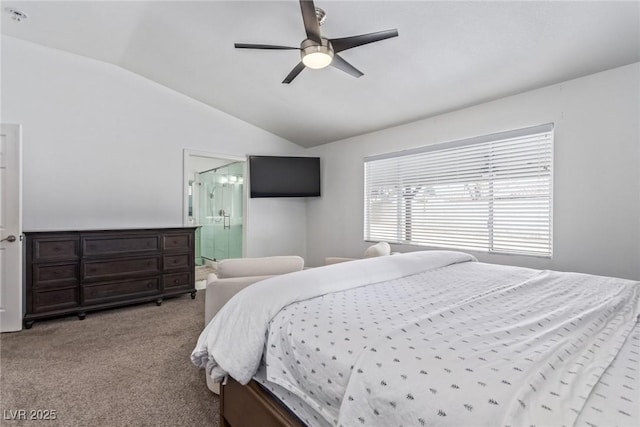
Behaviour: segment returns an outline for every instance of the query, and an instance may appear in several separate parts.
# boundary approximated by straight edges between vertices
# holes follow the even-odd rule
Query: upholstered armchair
[[[391,249],[390,245],[386,242],[380,242],[368,247],[365,251],[364,258],[368,258],[380,256],[386,256],[391,254]],[[328,265],[348,261],[352,261],[358,258],[332,257],[326,257],[325,260],[325,265]]]
[[[273,256],[258,258],[240,258],[220,260],[217,264],[217,271],[208,276],[205,297],[205,325],[209,323],[226,302],[231,299],[234,295],[249,285],[276,275],[284,274],[302,270],[304,266],[304,259],[298,256]],[[219,384],[215,383],[207,374],[206,378],[208,388],[215,393],[219,394]]]

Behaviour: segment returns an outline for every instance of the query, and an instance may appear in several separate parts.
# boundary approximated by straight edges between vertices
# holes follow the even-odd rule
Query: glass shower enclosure
[[[237,162],[213,169],[197,173],[192,184],[192,194],[195,202],[193,208],[196,223],[200,226],[196,241],[196,264],[201,265],[207,260],[216,261],[228,258],[242,258],[244,162]]]

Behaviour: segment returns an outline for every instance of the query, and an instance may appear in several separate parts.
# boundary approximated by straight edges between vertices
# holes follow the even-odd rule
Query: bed
[[[469,254],[450,251],[426,251],[355,261],[283,275],[254,284],[234,296],[202,331],[191,359],[216,380],[225,381],[221,396],[222,425],[394,426],[572,426],[640,426],[638,386],[640,282],[575,273],[563,273],[481,263]]]

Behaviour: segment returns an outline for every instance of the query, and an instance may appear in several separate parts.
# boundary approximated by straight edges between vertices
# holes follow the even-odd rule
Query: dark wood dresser
[[[194,253],[195,227],[174,228],[29,232],[23,232],[26,238],[25,273],[26,312],[24,318],[24,325],[28,330],[36,320],[75,313],[82,320],[89,311],[145,302],[154,301],[160,306],[164,297],[189,293],[195,299],[195,262]]]

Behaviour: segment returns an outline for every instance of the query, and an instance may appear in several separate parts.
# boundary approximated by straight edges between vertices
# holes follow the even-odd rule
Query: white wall
[[[23,124],[23,230],[175,226],[182,224],[183,178],[183,148],[239,156],[250,154],[299,154],[303,150],[296,145],[144,78],[115,66],[5,36],[2,40],[2,100],[1,122]],[[305,255],[305,200],[270,200],[250,199],[248,208],[246,256],[286,254]]]
[[[23,124],[24,230],[170,226],[182,224],[182,152],[184,148],[234,156],[250,154],[292,154],[321,155],[323,171],[323,197],[316,199],[248,199],[247,256],[286,254],[306,255],[308,265],[321,265],[325,256],[360,256],[367,245],[362,239],[363,219],[363,160],[364,156],[550,122],[555,122],[554,255],[552,260],[513,256],[478,255],[483,261],[578,271],[640,279],[640,146],[639,142],[640,64],[635,64],[401,126],[304,151],[296,145],[118,67],[4,36],[2,40],[2,122]],[[410,247],[393,247],[401,251],[417,249]]]
[[[552,260],[531,257],[476,254],[484,261],[640,279],[640,63],[623,67],[404,125],[314,148],[307,153],[322,156],[323,195],[320,199],[307,201],[307,260],[309,265],[321,265],[325,256],[361,256],[368,244],[363,241],[363,160],[366,156],[552,122],[555,126],[554,207],[553,217],[554,251]],[[418,248],[394,246],[397,251],[414,250]]]

